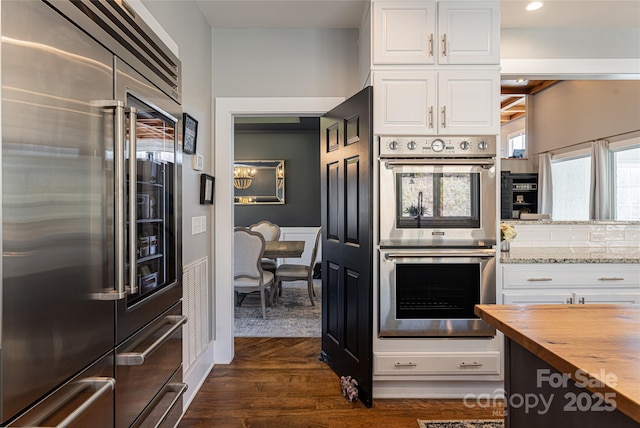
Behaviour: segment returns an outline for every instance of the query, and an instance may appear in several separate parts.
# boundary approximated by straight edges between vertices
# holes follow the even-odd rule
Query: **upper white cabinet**
[[[438,29],[439,39],[438,60],[440,64],[500,64],[499,1],[477,2],[443,1],[438,3]]]
[[[374,133],[381,135],[483,135],[499,133],[499,73],[492,70],[452,70],[442,71],[420,70],[383,70],[372,72],[375,91],[374,114]]]
[[[499,48],[499,1],[433,1],[429,0],[411,1],[387,1],[375,1],[373,5],[373,64],[500,64]]]

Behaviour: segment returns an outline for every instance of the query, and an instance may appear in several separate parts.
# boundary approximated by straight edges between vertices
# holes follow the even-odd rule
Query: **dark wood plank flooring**
[[[336,374],[324,363],[317,360],[321,347],[321,338],[235,338],[235,360],[229,365],[216,365],[196,396],[178,426],[182,428],[193,427],[273,427],[348,428],[403,427],[418,428],[416,419],[496,419],[491,409],[469,409],[459,400],[405,399],[374,399],[374,405],[370,410],[358,402],[351,403],[342,396],[340,381]],[[502,412],[501,403],[496,411]]]

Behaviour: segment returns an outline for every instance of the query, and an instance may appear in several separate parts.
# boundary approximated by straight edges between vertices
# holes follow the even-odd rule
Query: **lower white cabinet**
[[[543,292],[539,291],[529,293],[521,292],[503,292],[503,304],[510,304],[595,304],[599,303],[636,304],[640,304],[640,292],[626,292],[618,290],[613,290],[610,292],[571,292],[568,290],[564,292]]]
[[[418,377],[428,375],[495,375],[500,374],[501,361],[499,351],[474,352],[465,352],[379,352],[374,352],[374,375],[390,375],[413,376]]]
[[[633,264],[506,264],[502,266],[502,300],[504,304],[584,304],[607,303],[640,303],[640,266]]]

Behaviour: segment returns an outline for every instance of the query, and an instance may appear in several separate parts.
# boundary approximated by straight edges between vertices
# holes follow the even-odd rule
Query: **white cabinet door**
[[[575,294],[574,303],[591,304],[606,303],[629,304],[636,304],[640,303],[640,293],[626,292],[615,292],[611,293],[593,292],[580,292]]]
[[[375,1],[373,7],[373,64],[434,64],[437,56],[439,64],[500,64],[499,17],[499,1],[443,1],[436,3],[430,0],[421,1]]]
[[[499,3],[495,1],[476,2],[445,1],[438,3],[438,64],[500,64]]]
[[[503,295],[503,304],[568,304],[573,303],[573,294],[569,292],[549,292],[532,294],[530,293],[523,293],[505,292]]]
[[[499,72],[494,70],[464,70],[439,72],[420,70],[391,70],[387,71],[375,71],[373,78],[375,91],[374,104],[374,133],[381,135],[487,135],[499,133],[499,100],[500,82]]]
[[[434,62],[435,5],[435,1],[375,1],[373,7],[373,64],[433,64]]]
[[[499,111],[500,101],[500,77],[498,71],[488,70],[460,71],[448,71],[439,73],[438,105],[438,135],[483,135],[500,133]]]
[[[436,110],[436,82],[437,72],[419,70],[401,71],[377,71],[373,72],[374,92],[374,133],[382,135],[411,135],[434,134],[435,130]]]

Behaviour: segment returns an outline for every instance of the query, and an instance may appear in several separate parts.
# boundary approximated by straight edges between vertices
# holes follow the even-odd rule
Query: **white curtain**
[[[590,209],[590,219],[597,220],[608,219],[612,219],[612,198],[611,167],[609,147],[608,141],[602,140],[592,142],[591,153],[591,170],[590,199],[589,203]]]
[[[543,153],[539,155],[538,196],[539,213],[547,213],[552,215],[553,201],[553,192],[551,168],[551,153]]]

